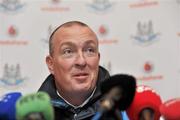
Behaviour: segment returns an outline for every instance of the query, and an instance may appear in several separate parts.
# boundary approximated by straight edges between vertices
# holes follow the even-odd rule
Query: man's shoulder
[[[101,66],[99,66],[99,69],[98,78],[101,82],[102,81],[109,78],[110,76],[109,72],[108,71],[108,70]]]
[[[55,91],[56,87],[55,88],[55,83],[54,78],[52,74],[48,75],[48,76],[45,80],[41,85],[39,89],[37,90],[39,91],[43,91],[48,93],[53,92]]]

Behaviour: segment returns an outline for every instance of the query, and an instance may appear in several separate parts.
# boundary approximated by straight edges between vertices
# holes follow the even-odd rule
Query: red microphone
[[[180,120],[180,98],[173,98],[175,99],[171,99],[163,103],[160,107],[161,108],[159,108],[161,113],[165,120]]]
[[[127,113],[130,119],[131,120],[142,120],[146,118],[144,117],[148,117],[148,119],[153,120],[159,120],[159,119],[161,115],[159,109],[159,107],[162,103],[160,96],[154,91],[156,90],[154,90],[148,86],[141,85],[136,87],[136,91],[135,96],[132,103],[128,109],[127,108]]]

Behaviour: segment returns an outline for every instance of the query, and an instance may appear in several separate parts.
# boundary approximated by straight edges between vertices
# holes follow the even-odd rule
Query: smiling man
[[[86,119],[91,119],[93,115],[97,112],[99,104],[99,99],[97,99],[101,94],[99,88],[99,84],[105,79],[109,77],[108,71],[103,68],[99,66],[100,55],[98,47],[98,40],[96,34],[85,24],[81,22],[77,21],[71,21],[63,24],[56,29],[51,35],[49,41],[49,54],[46,58],[46,62],[49,70],[51,74],[49,75],[40,87],[39,91],[44,91],[48,93],[51,97],[51,101],[55,109],[55,116],[56,120],[69,120],[74,119],[79,120]]]

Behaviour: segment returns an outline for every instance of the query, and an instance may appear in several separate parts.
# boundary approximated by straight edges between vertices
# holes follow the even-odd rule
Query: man
[[[77,120],[86,119],[91,119],[95,114],[98,110],[99,106],[99,99],[101,95],[99,88],[99,84],[105,79],[109,77],[108,71],[103,68],[99,66],[100,55],[98,46],[98,40],[96,34],[85,24],[78,21],[72,21],[65,23],[60,26],[54,31],[50,37],[49,44],[49,54],[46,58],[46,62],[49,70],[51,74],[47,78],[41,86],[39,91],[44,91],[48,93],[51,97],[51,101],[55,109],[55,116],[56,120],[69,120],[73,119]]]

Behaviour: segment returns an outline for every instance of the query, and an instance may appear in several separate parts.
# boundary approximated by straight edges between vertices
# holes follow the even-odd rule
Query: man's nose
[[[76,59],[76,65],[81,67],[85,67],[86,65],[86,59],[83,53],[84,52],[79,52]]]

